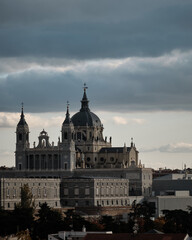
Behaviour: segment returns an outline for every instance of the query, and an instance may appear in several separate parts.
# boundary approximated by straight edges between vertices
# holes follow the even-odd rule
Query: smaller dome
[[[47,135],[47,132],[43,129],[44,130],[40,132],[40,135]]]

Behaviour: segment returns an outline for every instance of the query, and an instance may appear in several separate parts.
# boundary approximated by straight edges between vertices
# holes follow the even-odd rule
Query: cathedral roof
[[[81,108],[79,112],[74,115],[73,116],[71,119],[75,127],[76,126],[100,126],[102,125],[100,120],[98,116],[92,112],[90,111],[89,106],[89,102],[87,97],[86,92],[87,87],[84,87],[84,92],[83,97],[81,101]]]
[[[25,120],[24,114],[23,111],[23,104],[22,106],[20,118],[20,120],[18,124],[17,125],[17,126],[21,126],[28,125],[26,121]]]
[[[124,147],[111,147],[107,148],[101,148],[100,153],[107,153],[105,152],[110,153],[123,153]],[[128,152],[132,149],[130,147],[126,147],[127,152]]]

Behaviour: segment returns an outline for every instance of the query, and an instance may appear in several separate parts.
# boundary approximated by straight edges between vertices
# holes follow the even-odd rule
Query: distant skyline
[[[125,0],[100,0],[96,1],[80,0],[41,0],[16,0],[0,0],[0,165],[14,166],[15,130],[20,117],[21,103],[24,102],[24,111],[30,130],[30,143],[37,142],[39,132],[44,128],[48,133],[51,141],[57,142],[65,115],[67,101],[69,101],[71,116],[80,109],[80,102],[82,95],[84,82],[88,87],[87,95],[90,101],[90,109],[98,115],[104,125],[104,136],[112,137],[112,146],[129,146],[132,137],[140,153],[139,157],[146,167],[159,168],[182,168],[185,164],[192,169],[192,52],[192,14],[192,2],[176,0],[137,0],[133,1]]]

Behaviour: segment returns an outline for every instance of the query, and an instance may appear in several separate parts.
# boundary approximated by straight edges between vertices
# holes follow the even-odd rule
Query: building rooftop
[[[134,235],[130,233],[119,233],[115,234],[88,234],[82,239],[85,240],[155,240],[182,240],[186,239],[187,234],[142,234],[142,233]]]

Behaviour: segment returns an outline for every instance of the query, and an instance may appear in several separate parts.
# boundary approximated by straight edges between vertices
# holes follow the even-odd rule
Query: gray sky
[[[19,117],[20,105],[24,101],[26,115],[31,123],[32,142],[37,137],[41,127],[46,127],[52,131],[54,140],[59,135],[60,127],[65,113],[67,100],[70,100],[70,108],[73,113],[79,110],[83,83],[86,82],[89,88],[88,95],[91,101],[91,109],[97,112],[104,123],[106,133],[113,136],[115,145],[130,144],[130,138],[136,136],[137,146],[143,162],[154,167],[174,166],[181,167],[183,162],[192,167],[191,113],[192,109],[192,13],[192,2],[188,0],[133,0],[100,0],[96,1],[84,0],[16,0],[0,0],[0,118],[1,148],[0,160],[3,164],[14,165],[13,153],[15,145],[14,132]],[[7,146],[11,137],[13,146]],[[36,124],[41,120],[43,124]]]

